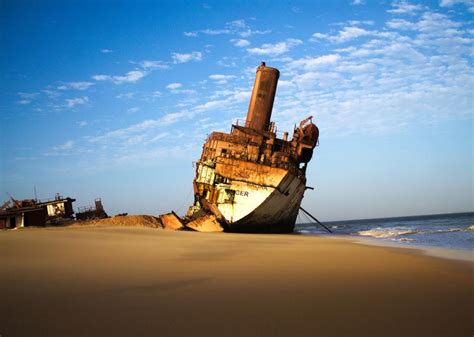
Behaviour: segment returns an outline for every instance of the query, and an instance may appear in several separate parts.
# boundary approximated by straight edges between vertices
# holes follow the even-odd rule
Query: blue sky
[[[294,124],[312,114],[321,131],[320,142],[307,173],[309,185],[316,188],[306,194],[302,205],[322,220],[332,220],[467,211],[473,211],[473,154],[472,150],[474,2],[454,0],[417,2],[397,1],[207,1],[132,2],[92,1],[0,1],[1,46],[0,197],[7,200],[7,191],[17,198],[32,198],[35,185],[40,198],[50,198],[56,193],[77,198],[76,207],[91,204],[95,197],[101,197],[108,213],[157,214],[173,209],[182,215],[192,200],[193,161],[199,159],[202,143],[212,130],[229,131],[232,121],[245,118],[256,68],[262,60],[282,71],[272,117],[279,131],[291,131]]]

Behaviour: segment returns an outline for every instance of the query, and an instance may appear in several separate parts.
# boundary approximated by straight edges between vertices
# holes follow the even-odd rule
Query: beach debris
[[[101,198],[96,198],[95,201],[95,205],[91,206],[79,207],[77,212],[76,213],[76,219],[78,220],[99,219],[108,218],[108,216],[103,207],[102,203]]]
[[[184,226],[181,220],[178,216],[173,210],[171,213],[168,213],[160,215],[159,218],[161,222],[164,229],[171,230],[177,230],[184,229]]]
[[[186,224],[185,226],[194,230],[202,232],[220,232],[224,231],[224,229],[221,225],[217,219],[215,215],[211,215],[209,214],[200,217]]]

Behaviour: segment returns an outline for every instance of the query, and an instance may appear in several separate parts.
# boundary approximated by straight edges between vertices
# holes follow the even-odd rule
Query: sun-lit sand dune
[[[99,228],[83,227],[17,230],[0,232],[0,335],[7,337],[14,336],[413,336],[473,336],[472,263],[425,256],[412,249],[368,246],[354,243],[348,240],[296,235],[266,235],[208,234],[192,232],[176,232],[140,227]]]

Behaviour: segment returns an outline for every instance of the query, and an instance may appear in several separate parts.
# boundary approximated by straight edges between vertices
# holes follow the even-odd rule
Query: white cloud
[[[438,13],[431,12],[427,12],[422,15],[421,20],[417,22],[415,28],[421,32],[427,34],[440,36],[445,35],[448,33],[456,32],[452,29],[455,29],[461,26],[461,24],[452,20],[446,15]]]
[[[158,141],[168,137],[169,136],[171,135],[167,132],[162,132],[164,133],[160,133],[153,137],[149,140],[148,139],[148,143],[154,143]]]
[[[126,112],[131,113],[135,113],[141,110],[140,109],[139,107],[133,107],[126,110],[128,111]]]
[[[224,56],[222,59],[218,60],[217,64],[220,66],[227,67],[237,67],[237,63],[233,60],[237,59],[233,57]]]
[[[18,92],[17,94],[20,98],[20,100],[16,101],[17,104],[24,105],[28,105],[30,104],[39,97],[40,93],[38,92],[27,93],[25,92]],[[39,111],[38,108],[35,110]]]
[[[242,31],[238,34],[242,37],[249,37],[252,35],[262,35],[271,33],[271,30],[254,30],[248,29],[244,31]]]
[[[423,6],[419,5],[415,5],[410,3],[406,0],[399,0],[401,1],[396,1],[392,3],[392,5],[393,9],[388,10],[387,12],[394,14],[404,14],[413,15],[414,13],[423,9]]]
[[[144,77],[148,75],[152,71],[158,69],[168,69],[170,65],[168,65],[162,61],[156,60],[145,60],[138,63],[143,70],[136,69],[128,72],[124,75],[113,75],[97,74],[92,76],[92,79],[99,81],[110,81],[116,84],[129,83],[134,83],[140,80]],[[136,63],[135,61],[130,63]]]
[[[99,75],[93,75],[92,78],[97,81],[102,81],[111,80],[112,78],[112,77],[108,75],[104,75],[103,74]]]
[[[310,40],[311,41],[316,42],[314,41],[328,39],[329,37],[329,35],[327,34],[325,34],[317,32],[313,34],[312,35],[312,36]]]
[[[314,33],[309,41],[315,42],[318,40],[327,40],[334,43],[343,43],[363,36],[367,36],[373,34],[374,32],[366,30],[362,28],[353,26],[346,26],[335,35],[331,35],[319,33]]]
[[[81,97],[77,98],[69,99],[64,100],[66,101],[66,106],[69,108],[71,108],[77,105],[83,105],[89,102],[89,98],[87,97]]]
[[[256,48],[251,48],[246,50],[251,54],[260,55],[277,56],[285,53],[289,51],[290,49],[303,43],[302,41],[297,39],[289,38],[284,41],[273,44],[264,44],[260,47]]]
[[[211,35],[232,34],[231,30],[227,29],[203,29],[201,30],[189,32],[184,32],[183,34],[188,37],[196,37],[200,34]]]
[[[334,42],[339,43],[344,42],[363,36],[369,35],[371,33],[370,32],[364,29],[357,27],[346,27],[335,37],[334,38]]]
[[[128,82],[132,82],[132,83],[137,81],[144,77],[146,74],[145,72],[137,70],[132,70],[134,71],[130,71],[126,74],[122,76],[113,76],[113,81],[118,84],[121,83]]]
[[[166,88],[170,90],[176,90],[182,87],[182,84],[180,83],[171,83],[167,85]]]
[[[248,27],[244,19],[240,19],[232,21],[231,21],[226,24],[227,26],[239,28],[246,28]]]
[[[209,35],[218,35],[225,34],[229,34],[232,32],[228,29],[204,29],[199,31],[201,32],[201,33]]]
[[[128,83],[132,83],[136,82],[147,75],[147,72],[139,70],[134,70],[130,71],[124,75],[120,76],[115,76],[105,75],[101,74],[92,76],[93,79],[97,81],[111,81],[116,84]]]
[[[245,20],[241,19],[227,22],[223,28],[209,28],[188,32],[184,32],[183,34],[188,37],[196,37],[200,34],[211,35],[215,36],[216,35],[220,35],[224,34],[231,35],[237,35],[243,37],[248,37],[252,35],[258,35],[267,34],[271,32],[270,30],[252,30]]]
[[[173,53],[172,56],[174,63],[185,63],[191,61],[201,61],[202,59],[202,54],[203,53],[194,51],[195,52],[180,54],[182,53]]]
[[[288,63],[289,68],[297,68],[301,67],[307,70],[309,70],[324,66],[325,67],[331,64],[337,63],[341,59],[340,55],[336,54],[330,54],[317,57],[308,57],[301,59],[295,60]]]
[[[374,21],[370,20],[350,20],[349,19],[348,24],[352,26],[363,25],[367,25],[372,26],[376,23]]]
[[[147,60],[140,62],[140,64],[143,68],[147,70],[160,69],[167,69],[170,67],[162,61],[156,60]]]
[[[466,6],[467,7],[469,12],[474,12],[474,1],[472,0],[442,0],[439,2],[439,6],[442,7],[452,7],[453,5],[462,4]]]
[[[365,0],[353,0],[351,3],[351,5],[365,5]]]
[[[122,140],[127,141],[132,137],[136,137],[137,135],[142,136],[147,132],[165,126],[175,123],[184,118],[186,118],[193,115],[185,112],[176,112],[174,113],[168,113],[157,119],[151,119],[145,120],[139,123],[133,124],[129,126],[124,128],[120,128],[115,130],[106,132],[97,136],[87,138],[89,143],[108,143],[112,141]]]
[[[390,28],[395,29],[406,30],[410,30],[416,28],[416,25],[413,23],[403,19],[394,19],[389,21],[385,24]]]
[[[58,145],[54,147],[53,148],[54,151],[61,151],[68,150],[72,149],[74,145],[74,141],[70,140],[60,145]]]
[[[20,98],[25,99],[32,100],[38,97],[39,95],[39,93],[35,92],[31,93],[19,92],[17,94]]]
[[[44,90],[40,90],[50,98],[54,98],[60,95],[61,94],[57,92],[57,91],[49,89],[42,89]]]
[[[171,83],[166,86],[166,88],[169,90],[174,94],[192,94],[196,93],[196,91],[191,89],[181,89],[183,86],[183,84],[179,83]],[[159,92],[155,92],[152,96],[152,98],[155,98],[161,96],[161,93]]]
[[[226,92],[224,96],[226,96],[224,99],[208,101],[206,103],[200,104],[194,107],[193,111],[197,113],[201,113],[206,111],[210,111],[219,108],[219,109],[228,108],[234,105],[245,101],[249,99],[250,95],[251,94],[249,90],[235,90],[233,91]]]
[[[101,49],[101,53],[112,53],[113,51],[113,50],[105,48],[103,49]]]
[[[129,92],[125,93],[122,93],[116,96],[116,98],[123,99],[130,99],[134,97],[135,95],[135,93],[133,92]]]
[[[79,127],[84,127],[88,125],[88,122],[86,121],[79,121],[78,123]]]
[[[95,84],[91,82],[82,81],[80,82],[69,82],[60,86],[57,87],[57,89],[62,90],[74,89],[75,90],[86,90],[93,85]]]
[[[214,75],[210,75],[209,78],[215,81],[219,84],[225,84],[230,80],[236,77],[232,75],[212,74]]]
[[[232,42],[234,46],[239,47],[245,47],[250,45],[250,42],[248,40],[244,39],[231,39],[233,40],[229,40]]]

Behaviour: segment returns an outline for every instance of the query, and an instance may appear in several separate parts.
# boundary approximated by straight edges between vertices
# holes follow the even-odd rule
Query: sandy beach
[[[146,228],[111,228],[78,227],[66,228],[31,229],[0,232],[0,335],[4,337],[25,336],[424,336],[473,336],[473,262],[450,260],[427,256],[414,249],[370,246],[341,239],[296,235],[209,234],[192,232],[175,232]]]

